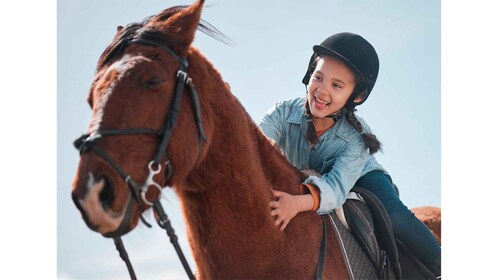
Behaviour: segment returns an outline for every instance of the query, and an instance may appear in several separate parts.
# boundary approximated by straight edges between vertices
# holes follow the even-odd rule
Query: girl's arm
[[[285,192],[277,191],[272,191],[278,200],[270,202],[271,214],[275,219],[275,225],[279,227],[283,231],[289,223],[299,212],[316,210],[318,214],[325,214],[342,205],[345,201],[349,192],[359,178],[366,162],[367,151],[361,138],[358,138],[352,141],[336,160],[331,170],[320,177],[316,176],[311,176],[306,179],[304,184],[316,186],[318,194],[313,194],[292,195]],[[318,199],[318,202],[314,202],[314,198]]]
[[[345,201],[349,192],[360,177],[366,163],[368,152],[364,144],[363,140],[360,136],[350,142],[344,151],[336,158],[331,170],[320,177],[316,176],[310,176],[303,182],[306,184],[310,184],[316,186],[320,191],[320,204],[317,213],[320,214],[325,214],[330,212],[334,209],[341,206]]]
[[[278,102],[277,105],[266,112],[262,117],[257,123],[257,125],[261,130],[265,136],[269,139],[274,140],[270,142],[276,147],[280,144],[282,135],[284,120],[284,113]]]

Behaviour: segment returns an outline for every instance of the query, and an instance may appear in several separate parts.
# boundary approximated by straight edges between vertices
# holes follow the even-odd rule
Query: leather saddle
[[[376,268],[379,279],[437,279],[423,264],[414,257],[398,239],[394,236],[390,219],[381,201],[372,193],[367,190],[357,187],[355,187],[351,190],[353,199],[348,198],[342,207],[343,217],[345,219],[346,225],[367,256]],[[342,215],[336,211],[339,217]]]

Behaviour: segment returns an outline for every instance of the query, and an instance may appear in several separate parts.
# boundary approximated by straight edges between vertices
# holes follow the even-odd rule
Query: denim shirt
[[[319,188],[321,200],[317,213],[322,214],[330,212],[344,203],[349,192],[360,177],[373,170],[380,170],[387,174],[385,170],[368,151],[360,134],[347,121],[345,117],[340,118],[333,127],[319,137],[319,142],[313,145],[307,140],[306,135],[308,123],[304,113],[304,103],[306,99],[304,97],[295,99],[282,101],[265,113],[257,124],[265,135],[275,141],[283,153],[292,164],[299,169],[312,169],[323,175],[321,177],[311,176],[304,181]],[[357,117],[361,123],[364,131],[370,133],[370,129],[363,119]]]

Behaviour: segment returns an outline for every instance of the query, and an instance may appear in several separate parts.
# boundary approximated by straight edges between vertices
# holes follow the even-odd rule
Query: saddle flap
[[[375,236],[373,225],[373,218],[365,203],[358,200],[354,200],[348,199],[343,205],[344,212],[349,228],[350,229],[360,245],[370,259],[375,265],[378,270],[381,263],[380,254],[381,256],[380,249],[377,243],[377,239]]]
[[[351,190],[357,193],[364,201],[348,199],[343,206],[346,218],[351,231],[372,261],[377,267],[382,279],[390,279],[394,276],[397,280],[401,278],[401,270],[399,261],[398,250],[389,217],[381,201],[372,193],[364,189],[355,187]],[[389,275],[392,271],[395,275]]]

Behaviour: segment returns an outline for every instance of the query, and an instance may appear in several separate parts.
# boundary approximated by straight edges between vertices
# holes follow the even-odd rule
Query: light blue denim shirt
[[[388,174],[385,170],[368,151],[360,134],[347,121],[345,117],[339,119],[333,127],[319,137],[319,142],[314,145],[310,144],[306,137],[308,123],[304,114],[304,107],[305,97],[282,101],[265,113],[257,124],[265,135],[275,141],[279,146],[283,153],[293,165],[299,169],[312,169],[323,175],[321,177],[311,176],[306,179],[304,183],[308,183],[317,186],[321,193],[321,200],[317,213],[325,214],[342,205],[345,201],[349,192],[360,177],[373,170],[380,170]],[[364,120],[358,117],[365,132],[372,132]]]

